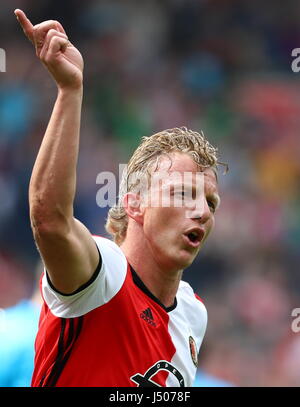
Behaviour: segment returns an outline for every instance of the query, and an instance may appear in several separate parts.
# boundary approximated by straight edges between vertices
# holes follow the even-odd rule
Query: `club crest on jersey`
[[[198,367],[198,360],[197,349],[195,341],[193,337],[191,335],[189,338],[189,344],[191,356],[193,362],[196,367]]]
[[[184,379],[180,372],[170,363],[169,362],[164,360],[161,360],[157,362],[152,366],[143,374],[138,373],[130,377],[130,379],[138,385],[138,387],[162,387],[157,383],[150,379],[160,371],[164,370],[169,372],[174,375],[177,379],[180,387],[184,387]]]

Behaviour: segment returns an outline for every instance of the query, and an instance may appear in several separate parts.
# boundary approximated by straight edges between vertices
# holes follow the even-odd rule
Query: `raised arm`
[[[52,283],[57,290],[67,294],[72,293],[89,280],[96,269],[99,262],[99,255],[94,241],[90,233],[84,225],[73,217],[73,204],[76,187],[76,169],[79,145],[81,111],[83,87],[83,60],[81,54],[70,42],[62,26],[59,22],[51,20],[33,26],[22,10],[16,9],[15,14],[25,34],[35,47],[37,56],[49,71],[57,85],[58,91],[55,105],[33,168],[29,189],[30,218],[34,237]]]

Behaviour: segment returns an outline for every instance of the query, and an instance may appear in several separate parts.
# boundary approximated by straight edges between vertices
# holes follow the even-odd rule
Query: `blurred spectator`
[[[30,386],[34,363],[34,344],[37,331],[41,304],[41,300],[38,281],[42,270],[40,261],[37,267],[34,291],[31,298],[21,300],[14,306],[1,310],[0,343],[0,387],[26,387]]]
[[[232,387],[234,386],[230,383],[224,380],[219,379],[216,377],[207,373],[201,369],[199,369],[197,373],[195,381],[193,387]]]

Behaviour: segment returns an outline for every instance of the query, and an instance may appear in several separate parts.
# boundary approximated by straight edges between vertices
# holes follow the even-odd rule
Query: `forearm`
[[[40,226],[41,223],[55,223],[59,222],[66,223],[72,219],[73,215],[73,204],[76,188],[76,168],[78,156],[79,144],[82,97],[82,88],[69,90],[59,90],[56,102],[35,163],[30,181],[29,192],[30,213],[33,226]]]

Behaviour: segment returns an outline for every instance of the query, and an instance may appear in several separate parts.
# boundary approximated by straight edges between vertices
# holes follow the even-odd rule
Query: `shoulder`
[[[93,235],[93,238],[99,250],[102,262],[106,267],[114,266],[113,267],[127,268],[127,261],[125,256],[123,252],[119,246],[114,242],[104,237]]]
[[[125,257],[121,249],[116,243],[109,239],[108,238],[97,235],[92,235],[92,237],[94,240],[99,249],[101,254],[103,253],[110,252],[110,254],[114,253],[118,255],[118,256]]]
[[[199,325],[199,322],[202,322],[205,326],[207,322],[207,311],[205,306],[202,300],[194,291],[190,284],[184,281],[181,281],[179,287],[177,295],[178,302],[179,302],[181,307],[184,308],[185,312],[188,313],[189,318],[192,324]]]
[[[195,293],[193,289],[190,285],[190,284],[184,281],[181,281],[179,285],[178,294],[182,297],[196,304],[202,304],[203,307],[205,307],[202,299],[199,295]]]

